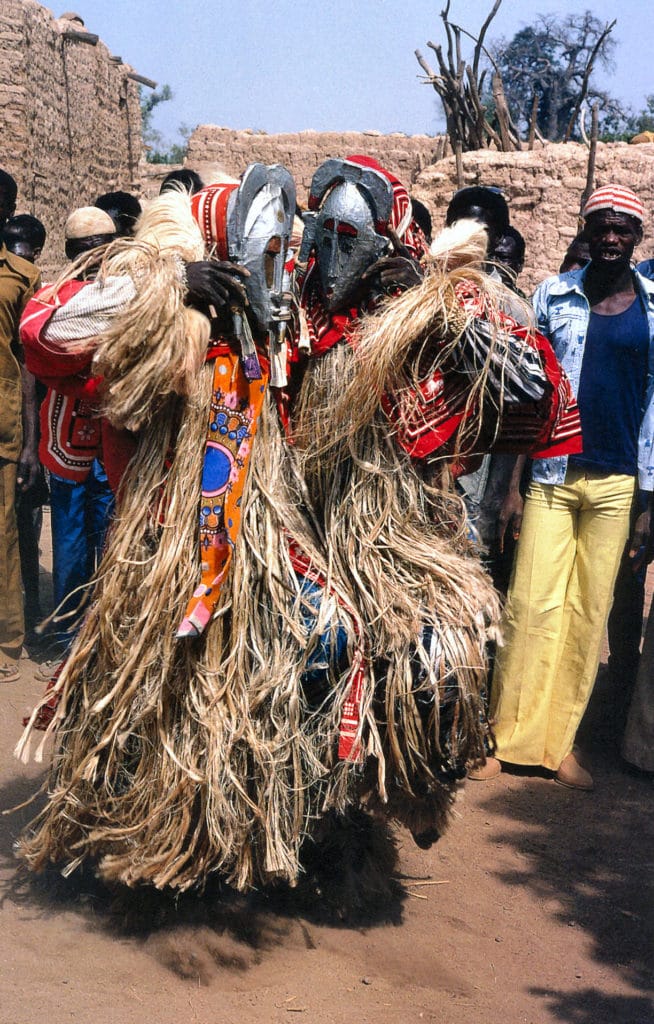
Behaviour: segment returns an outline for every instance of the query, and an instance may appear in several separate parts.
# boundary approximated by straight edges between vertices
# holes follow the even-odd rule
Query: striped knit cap
[[[642,223],[644,216],[644,206],[632,190],[618,185],[611,184],[595,190],[588,199],[581,214],[585,219],[591,214],[604,210],[611,210],[617,213],[621,213],[635,218]]]

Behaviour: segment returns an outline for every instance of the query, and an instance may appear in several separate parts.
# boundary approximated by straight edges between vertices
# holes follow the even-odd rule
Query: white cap
[[[116,234],[116,228],[112,218],[104,211],[92,206],[77,208],[68,217],[65,227],[65,236],[66,240],[86,238],[98,235]]]

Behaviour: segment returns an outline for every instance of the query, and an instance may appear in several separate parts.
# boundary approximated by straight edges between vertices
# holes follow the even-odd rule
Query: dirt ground
[[[55,874],[27,882],[17,872],[11,845],[35,807],[0,817],[0,959],[0,1024],[33,1024],[37,1022],[95,1024],[291,1024],[295,1019],[313,1024],[391,1024],[425,1020],[448,1024],[651,1024],[654,1020],[654,826],[652,779],[627,774],[617,756],[612,700],[601,675],[582,732],[583,743],[592,758],[596,789],[591,795],[562,789],[546,777],[507,774],[489,783],[468,782],[449,833],[428,851],[419,850],[406,832],[397,834],[401,851],[400,890],[396,898],[357,928],[326,924],[319,905],[311,913],[291,899],[224,900],[215,893],[176,900],[110,893],[91,878],[64,880]],[[43,688],[34,678],[35,661],[22,660],[20,683],[3,684],[0,747],[0,806],[6,810],[31,796],[44,772],[42,764],[21,765],[11,756],[22,718]]]

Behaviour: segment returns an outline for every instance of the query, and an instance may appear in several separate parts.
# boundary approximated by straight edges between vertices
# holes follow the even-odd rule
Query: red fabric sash
[[[341,341],[352,343],[359,317],[359,310],[353,307],[341,314],[331,314],[325,310],[315,281],[316,265],[312,259],[302,282],[302,290],[300,302],[305,314],[312,356],[321,356]]]
[[[83,482],[88,478],[94,459],[101,457],[101,422],[94,409],[82,400],[49,388],[40,410],[40,426],[39,459],[43,466],[57,475],[74,482]]]
[[[536,348],[551,389],[540,401],[504,405],[497,435],[491,447],[491,451],[511,453],[528,452],[538,457],[573,454],[581,451],[581,428],[577,404],[568,380],[547,339],[537,332],[531,332],[506,313],[496,311],[490,312],[482,296],[472,284],[462,281],[456,288],[457,297],[462,307],[481,319],[486,319]],[[394,428],[398,444],[413,458],[425,458],[447,444],[466,420],[479,414],[479,402],[469,405],[470,382],[465,376],[435,369],[422,379],[416,387],[384,395],[382,405]]]

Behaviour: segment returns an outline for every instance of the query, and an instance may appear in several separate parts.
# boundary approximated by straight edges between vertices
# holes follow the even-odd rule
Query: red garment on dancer
[[[506,313],[495,313],[492,325],[535,348],[550,389],[540,400],[532,402],[504,403],[499,430],[490,447],[491,452],[518,453],[528,451],[535,457],[573,454],[581,451],[581,430],[577,403],[566,375],[559,363],[548,340],[537,331],[527,329]],[[448,443],[465,420],[478,414],[478,404],[469,405],[470,382],[466,376],[437,369],[428,373],[410,393],[402,396],[390,393],[383,397],[382,405],[392,424],[398,444],[413,458],[420,459],[431,456]],[[353,308],[342,314],[331,315],[324,309],[315,277],[315,264],[310,264],[303,283],[302,302],[306,316],[312,356],[319,357],[336,344],[345,342],[356,348],[356,334],[360,311]],[[490,317],[473,285],[460,284],[456,291],[461,307],[483,320]]]
[[[72,352],[66,343],[46,339],[45,333],[52,316],[90,282],[73,280],[65,283],[53,297],[51,285],[40,289],[28,303],[21,319],[20,332],[27,369],[50,389],[41,411],[42,439],[39,453],[42,462],[50,470],[69,479],[84,479],[84,476],[73,476],[66,465],[75,458],[76,438],[92,429],[99,433],[93,456],[89,450],[90,463],[100,454],[112,491],[116,493],[125,470],[136,449],[136,439],[129,431],[117,429],[97,413],[101,397],[102,379],[92,374],[93,346]],[[63,396],[55,425],[48,420],[53,391]],[[50,431],[51,424],[57,432],[53,437]],[[74,432],[68,429],[75,423]]]

